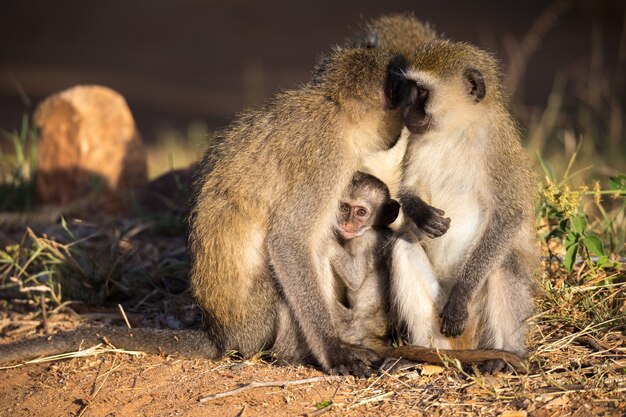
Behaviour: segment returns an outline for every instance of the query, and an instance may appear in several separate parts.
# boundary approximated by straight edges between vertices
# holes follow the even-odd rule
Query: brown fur
[[[330,267],[325,250],[338,199],[366,154],[391,147],[402,128],[402,109],[392,103],[403,90],[398,84],[387,89],[389,80],[397,75],[398,68],[391,68],[393,56],[383,51],[358,49],[337,49],[323,64],[313,85],[280,94],[264,107],[247,112],[222,134],[217,144],[209,150],[196,174],[195,197],[190,219],[189,251],[191,262],[191,281],[195,298],[206,316],[206,324],[211,338],[217,341],[219,350],[236,349],[246,357],[269,347],[281,358],[291,363],[312,359],[327,371],[344,371],[347,367],[356,372],[376,355],[371,352],[340,343],[330,312],[333,294]],[[385,91],[393,91],[394,96],[385,95]]]
[[[384,15],[365,22],[360,30],[353,39],[348,40],[348,44],[362,47],[383,49],[406,56],[412,56],[420,43],[439,38],[438,34],[429,23],[421,21],[410,12]],[[396,196],[401,180],[401,162],[407,146],[407,135],[403,134],[392,149],[375,153],[365,158],[362,170],[372,174],[383,181],[389,188],[392,196]]]

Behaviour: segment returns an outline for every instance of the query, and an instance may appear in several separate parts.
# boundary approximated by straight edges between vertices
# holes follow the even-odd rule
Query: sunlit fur
[[[422,22],[411,13],[398,13],[381,16],[366,22],[358,36],[348,41],[350,45],[387,50],[407,56],[412,56],[417,46],[423,42],[438,38],[436,31],[426,22]],[[389,188],[392,196],[396,195],[399,188],[402,175],[401,170],[401,165],[407,145],[408,131],[404,130],[396,145],[392,149],[374,153],[365,158],[361,170],[370,173],[383,181]]]
[[[430,196],[430,204],[445,211],[451,219],[451,226],[444,236],[434,239],[426,239],[422,245],[440,285],[440,298],[432,308],[439,310],[445,306],[451,292],[468,290],[469,294],[460,294],[459,299],[467,300],[470,317],[466,332],[475,330],[475,334],[463,338],[467,343],[466,348],[498,348],[525,355],[526,320],[533,310],[532,291],[532,276],[537,264],[533,225],[536,196],[535,178],[525,151],[521,146],[518,130],[508,111],[497,63],[491,55],[468,44],[445,41],[431,41],[421,45],[410,60],[409,78],[427,87],[431,94],[425,109],[432,118],[430,129],[425,134],[412,135],[409,139],[404,165],[403,191]],[[409,291],[394,292],[394,302],[408,327],[410,338],[419,343],[431,325],[414,319],[425,315],[423,303],[430,303],[430,292],[416,297]],[[469,67],[477,69],[483,74],[486,86],[486,96],[477,104],[471,95],[462,73]],[[410,288],[414,280],[430,280],[421,270],[428,270],[427,266],[407,266],[406,270],[396,271],[391,278],[399,288]],[[421,262],[414,254],[413,262]]]
[[[402,128],[401,109],[390,110],[383,90],[391,55],[383,51],[360,49],[336,49],[325,62],[314,83],[278,95],[263,107],[247,111],[233,122],[208,149],[196,173],[190,222],[189,251],[191,262],[191,283],[195,298],[205,317],[210,338],[218,344],[219,350],[236,349],[247,357],[270,347],[281,359],[295,363],[306,360],[309,355],[326,371],[355,360],[351,355],[358,353],[339,343],[329,306],[333,296],[332,277],[326,246],[340,195],[367,154],[391,147]]]

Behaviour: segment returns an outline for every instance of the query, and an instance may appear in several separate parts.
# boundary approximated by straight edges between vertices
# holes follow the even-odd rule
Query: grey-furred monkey
[[[389,282],[389,260],[392,232],[388,227],[397,217],[400,209],[399,203],[391,198],[387,186],[376,177],[362,172],[357,172],[341,197],[334,228],[337,239],[331,263],[332,269],[346,288],[345,301],[348,307],[338,302],[340,338],[349,343],[379,349],[387,345],[389,340],[388,288]]]
[[[438,312],[441,317],[440,334],[448,337],[453,346],[465,348],[496,348],[525,356],[526,320],[533,312],[532,275],[538,263],[535,245],[534,216],[536,184],[529,160],[521,145],[518,130],[508,110],[497,62],[491,55],[469,44],[438,40],[421,44],[410,59],[410,67],[405,76],[417,86],[415,103],[405,111],[404,119],[411,134],[403,164],[403,179],[398,196],[405,216],[405,226],[393,250],[391,289],[394,307],[407,327],[410,342],[416,344],[432,343],[438,347],[448,347],[448,340],[441,340],[437,331],[431,328]],[[451,219],[451,226],[443,237],[417,242],[415,231],[430,215],[430,208],[419,195],[431,196],[429,203],[444,210]],[[493,360],[483,364],[483,371],[493,372],[503,368],[503,360]]]
[[[403,126],[402,116],[412,94],[412,85],[402,75],[406,69],[403,58],[382,50],[357,48],[336,50],[322,63],[312,84],[278,95],[265,107],[247,112],[236,120],[207,152],[197,172],[190,220],[189,251],[191,263],[191,281],[194,295],[205,316],[209,337],[216,346],[216,357],[233,348],[248,357],[263,349],[271,349],[283,363],[311,362],[332,373],[368,374],[368,364],[379,359],[375,351],[341,342],[332,309],[334,301],[333,277],[327,247],[340,196],[367,154],[388,148],[395,143]]]

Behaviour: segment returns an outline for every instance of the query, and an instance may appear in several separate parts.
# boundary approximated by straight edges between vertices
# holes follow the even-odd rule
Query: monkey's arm
[[[496,261],[498,256],[506,252],[505,247],[509,245],[518,227],[521,216],[514,208],[505,208],[494,211],[486,221],[487,225],[485,231],[478,239],[462,267],[458,276],[454,281],[448,300],[441,313],[441,333],[449,337],[457,337],[463,333],[468,319],[468,305],[478,288],[487,278],[487,274]]]
[[[475,364],[486,361],[493,360],[503,360],[517,371],[522,371],[526,370],[526,364],[520,357],[510,352],[497,349],[457,350],[439,349],[435,349],[412,345],[406,345],[395,348],[388,348],[380,352],[381,356],[388,358],[406,359],[410,361],[441,364],[445,364],[447,358],[456,359],[463,364]]]
[[[328,260],[320,259],[314,255],[315,251],[310,247],[311,237],[320,233],[310,219],[316,215],[311,213],[314,209],[312,203],[305,218],[300,218],[298,213],[306,213],[306,210],[293,210],[291,214],[278,216],[274,221],[275,225],[268,235],[267,244],[271,263],[283,293],[314,356],[320,365],[326,372],[345,374],[349,373],[360,376],[366,376],[370,374],[368,366],[379,358],[374,351],[345,344],[340,341],[332,316],[330,303],[334,294],[324,293],[324,289],[330,290],[331,271],[330,267],[325,272],[323,263]],[[298,203],[291,204],[285,204],[289,207],[297,207]]]
[[[398,196],[404,214],[412,220],[418,228],[430,238],[435,238],[444,234],[448,229],[450,225],[450,218],[444,217],[445,212],[428,204],[418,196],[411,192],[405,190],[400,192]]]
[[[360,256],[354,257],[347,253],[347,252],[339,243],[332,239],[333,255],[330,260],[332,268],[337,275],[344,283],[350,291],[357,291],[361,286],[365,277],[365,270],[364,257]]]

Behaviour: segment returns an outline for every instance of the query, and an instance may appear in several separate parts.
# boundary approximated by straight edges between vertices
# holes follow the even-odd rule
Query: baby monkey
[[[377,350],[385,347],[389,337],[388,299],[389,262],[392,233],[388,225],[394,222],[399,213],[400,204],[390,197],[389,189],[381,180],[369,174],[357,172],[342,195],[334,227],[337,239],[333,241],[333,254],[331,264],[337,278],[338,298],[337,307],[338,327],[341,339],[345,342]]]

